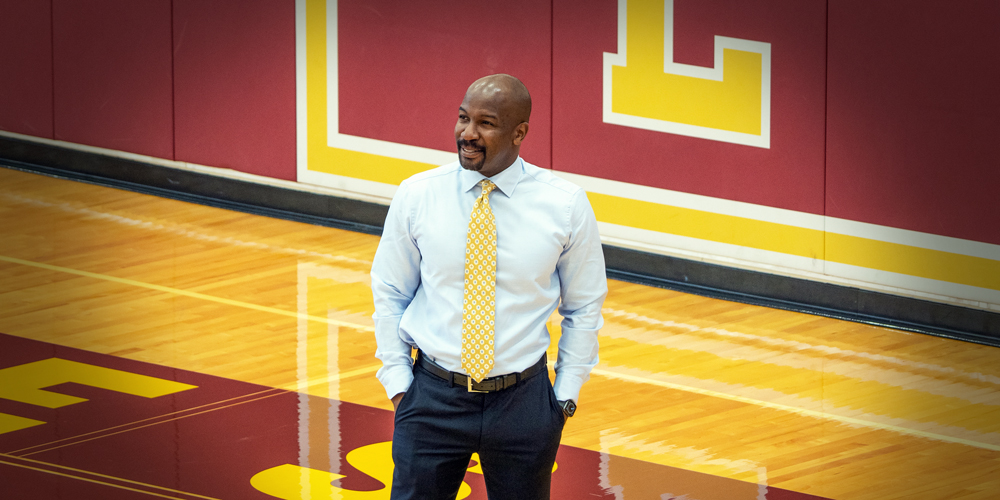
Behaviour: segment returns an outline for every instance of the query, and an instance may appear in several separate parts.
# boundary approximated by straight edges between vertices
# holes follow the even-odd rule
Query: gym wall
[[[575,0],[484,2],[373,0],[0,0],[0,135],[68,147],[98,147],[103,154],[137,154],[177,168],[208,166],[253,174],[258,182],[287,181],[334,190],[342,196],[387,204],[400,181],[413,173],[455,160],[453,129],[457,107],[468,84],[482,75],[503,72],[520,77],[532,92],[534,108],[522,157],[584,186],[596,211],[606,245],[1000,313],[1000,176],[995,143],[1000,133],[998,79],[1000,4],[989,2],[810,0]]]

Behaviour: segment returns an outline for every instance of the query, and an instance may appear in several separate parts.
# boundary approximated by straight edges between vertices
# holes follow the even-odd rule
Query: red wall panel
[[[1000,157],[997,146],[1000,141],[1000,64],[1000,38],[996,37],[1000,19],[1000,2],[953,2],[907,1],[879,2],[839,0],[830,4],[830,14],[827,208],[830,216],[925,232],[1000,244]]]
[[[95,0],[91,1],[53,0],[55,139],[170,159],[173,155],[170,7],[170,0]]]
[[[295,108],[295,0],[173,0],[176,160],[233,169],[274,178],[294,180],[296,175]]]
[[[0,129],[39,137],[52,138],[52,53],[51,2],[47,0],[26,1],[22,0],[0,0],[0,66],[4,76],[0,77]]]
[[[339,8],[340,133],[455,152],[454,129],[458,108],[469,85],[482,76],[497,73],[508,73],[521,79],[529,89],[533,103],[529,134],[521,150],[522,156],[529,162],[545,167],[550,165],[551,8],[548,2],[521,0],[503,2],[415,1],[399,0],[340,0]]]
[[[617,0],[554,0],[553,73],[553,168],[573,173],[813,213],[823,214],[826,3],[822,1],[780,0],[733,1],[719,0],[675,0],[675,62],[713,66],[714,34],[770,43],[772,54],[771,117],[771,149],[739,145],[602,123],[602,52],[617,53]]]

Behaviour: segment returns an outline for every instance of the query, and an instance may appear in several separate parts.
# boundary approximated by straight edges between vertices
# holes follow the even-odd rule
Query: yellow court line
[[[335,373],[313,379],[309,379],[304,382],[295,382],[276,387],[281,389],[298,392],[301,392],[314,386],[360,375],[377,371],[382,366],[380,365],[372,365],[341,373]]]
[[[694,387],[637,376],[624,374],[609,370],[594,368],[591,373],[603,376],[635,383],[647,384],[729,400],[793,413],[805,416],[829,420],[881,430],[893,431],[898,433],[970,446],[995,451],[1000,451],[1000,445],[996,445],[898,426],[795,407]]]
[[[116,488],[174,500],[186,500],[183,498],[166,495],[98,480],[27,465],[4,460],[0,460],[0,464],[4,464],[27,469],[61,476]],[[96,476],[148,487],[208,500],[221,500],[214,497],[209,497],[192,493],[185,492],[140,482],[73,468],[58,465],[40,461],[30,460],[32,462],[88,474]],[[0,454],[3,458],[8,456],[4,454]],[[18,460],[29,460],[23,458]]]
[[[284,310],[210,295],[123,278],[46,264],[0,255],[1,261],[71,274],[139,287],[162,292],[210,301],[223,304],[300,319],[304,319],[332,325],[358,329],[364,331],[374,332],[374,327],[360,325],[328,318]]]

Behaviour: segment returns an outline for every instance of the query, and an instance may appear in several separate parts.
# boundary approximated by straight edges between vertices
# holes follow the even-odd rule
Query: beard
[[[486,155],[485,147],[475,145],[465,140],[457,140],[457,145],[459,156],[459,160],[462,167],[467,170],[477,171],[481,171],[485,163]],[[481,151],[481,156],[477,159],[469,159],[462,155],[462,149],[463,147],[467,149]]]

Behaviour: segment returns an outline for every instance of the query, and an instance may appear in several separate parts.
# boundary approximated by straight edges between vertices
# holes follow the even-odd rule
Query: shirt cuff
[[[577,403],[579,399],[579,393],[584,382],[583,379],[575,375],[563,373],[564,374],[557,374],[554,386],[554,390],[557,400],[562,401],[570,399]]]
[[[558,346],[559,350],[558,357],[555,367],[556,375],[555,382],[553,387],[558,400],[562,401],[571,399],[578,403],[579,393],[583,384],[589,379],[591,371],[599,362],[598,349],[598,329],[592,329],[572,328],[563,323],[561,336]]]
[[[396,395],[407,390],[413,381],[412,367],[404,364],[398,364],[396,365],[384,366],[377,371],[376,376],[382,384],[386,392],[387,397],[390,399]]]
[[[402,316],[379,317],[375,316],[376,358],[382,361],[383,366],[377,371],[376,376],[385,389],[389,398],[407,390],[413,378],[412,369],[411,346],[399,338],[399,324]]]

